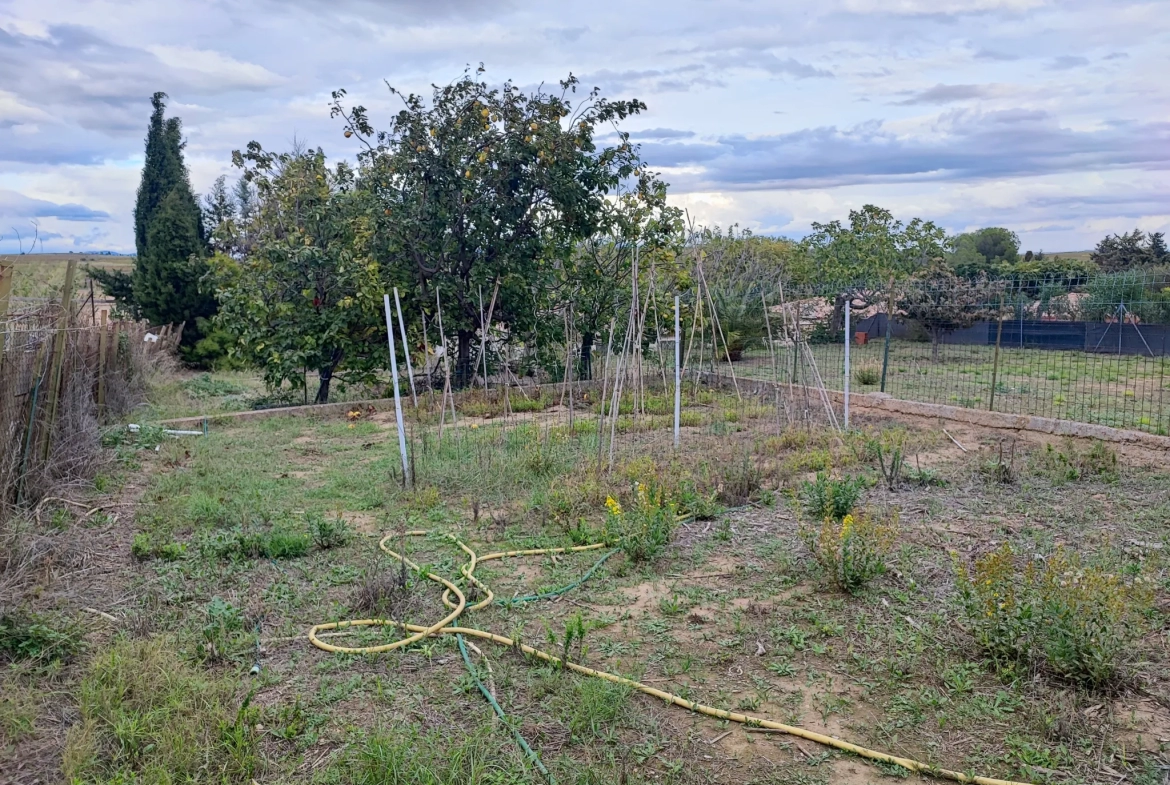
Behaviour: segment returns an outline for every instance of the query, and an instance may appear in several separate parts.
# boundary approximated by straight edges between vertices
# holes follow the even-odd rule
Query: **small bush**
[[[658,556],[669,542],[676,524],[676,509],[674,504],[666,499],[662,490],[637,481],[634,486],[634,500],[628,510],[621,507],[620,503],[608,496],[606,502],[607,513],[603,531],[606,541],[622,549],[630,560],[636,562],[648,561]]]
[[[880,368],[872,366],[860,366],[854,370],[854,378],[858,384],[865,386],[872,386],[880,383]]]
[[[349,756],[335,764],[334,780],[360,785],[482,785],[532,781],[520,757],[499,743],[496,731],[488,724],[456,737],[438,730],[425,732],[416,726],[405,727],[400,722],[378,729],[359,744]]]
[[[745,453],[737,460],[728,461],[720,470],[720,477],[718,497],[721,502],[733,506],[743,505],[752,499],[759,491],[762,483],[762,474],[750,456]]]
[[[688,478],[680,481],[671,495],[676,505],[679,515],[689,516],[699,520],[708,520],[713,518],[719,513],[719,506],[716,501],[716,493],[704,493],[699,490],[694,480]]]
[[[1083,453],[1078,450],[1075,442],[1068,440],[1059,450],[1048,444],[1038,459],[1041,470],[1056,483],[1060,483],[1079,480],[1085,477],[1098,477],[1107,481],[1115,481],[1118,476],[1118,462],[1116,453],[1105,445],[1102,440],[1094,440],[1091,448]]]
[[[998,550],[976,560],[972,572],[960,565],[959,572],[961,597],[976,639],[1000,669],[1013,676],[1031,664],[1044,664],[1054,676],[1085,686],[1101,688],[1115,680],[1131,649],[1145,629],[1144,619],[1155,597],[1150,582],[1142,577],[1127,579],[1096,564],[1086,564],[1076,555],[1062,549],[1047,557],[1041,565],[1031,560],[1020,570],[1014,550],[1006,544]]]
[[[839,521],[827,516],[819,527],[804,527],[802,537],[817,561],[839,587],[850,593],[857,593],[875,578],[886,572],[885,558],[891,550],[897,535],[897,514],[888,519],[879,519],[866,512],[855,514],[847,514]]]
[[[351,531],[346,521],[339,515],[334,518],[328,518],[318,513],[309,513],[306,517],[313,542],[320,550],[328,550],[346,545],[351,537]]]
[[[146,561],[156,557],[169,562],[177,561],[182,558],[186,551],[186,545],[176,542],[167,542],[160,545],[148,533],[140,532],[133,537],[131,548],[131,553],[133,558],[138,561]]]
[[[247,632],[243,612],[220,597],[214,597],[205,608],[205,616],[206,620],[201,632],[201,640],[197,648],[197,655],[200,660],[210,662],[226,661],[246,652],[251,648],[252,638]]]
[[[21,611],[0,614],[0,656],[12,659],[31,659],[62,660],[69,659],[80,650],[82,633],[76,623]]]
[[[220,379],[214,379],[209,373],[203,373],[196,377],[182,382],[182,388],[189,397],[201,400],[216,397],[222,397],[232,395],[241,395],[246,392],[245,388],[235,383]]]
[[[834,480],[824,473],[818,473],[814,482],[803,482],[798,495],[805,514],[815,520],[841,521],[854,509],[867,484],[863,478],[847,476],[839,480]]]

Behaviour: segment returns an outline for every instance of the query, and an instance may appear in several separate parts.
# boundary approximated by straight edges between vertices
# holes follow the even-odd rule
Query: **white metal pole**
[[[850,363],[851,325],[851,315],[850,298],[846,297],[844,308],[845,336],[844,361],[844,430],[849,430],[850,414],[850,381],[851,367]]]
[[[395,407],[397,430],[403,471],[404,487],[409,487],[410,481],[404,424],[399,389],[395,343],[389,294],[384,294],[384,307],[389,348]]]
[[[680,316],[680,298],[676,294],[674,305],[675,329],[674,334],[675,342],[675,378],[674,401],[674,445],[677,449],[680,445],[681,386],[681,339]]]
[[[406,334],[404,321],[401,308],[398,289],[394,287],[394,293],[395,303],[399,325],[400,333],[404,349],[409,382],[412,395],[412,404],[417,410],[417,398],[413,371]]]

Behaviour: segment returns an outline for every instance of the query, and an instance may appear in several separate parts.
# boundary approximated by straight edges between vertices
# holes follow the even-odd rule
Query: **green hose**
[[[604,555],[583,575],[578,579],[562,587],[539,594],[498,600],[499,604],[505,607],[546,599],[554,598],[564,594],[579,586],[585,581],[613,555],[621,549],[613,549]]]
[[[479,677],[475,667],[471,661],[462,634],[457,634],[456,639],[464,662],[474,682],[482,694],[492,707],[496,714],[510,730],[517,744],[526,755],[535,768],[546,778],[551,785],[556,785],[556,780],[524,738],[509,721],[496,699],[482,682]]]

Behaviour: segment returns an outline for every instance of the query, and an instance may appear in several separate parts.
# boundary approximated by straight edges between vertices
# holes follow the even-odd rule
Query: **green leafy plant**
[[[78,652],[81,646],[81,631],[74,622],[68,622],[63,619],[19,611],[0,614],[0,655],[13,659],[32,659],[63,660],[68,659]]]
[[[807,516],[815,520],[829,519],[833,521],[840,521],[854,509],[867,484],[863,478],[847,476],[838,480],[823,472],[818,472],[814,482],[802,482],[798,495],[802,508]]]
[[[763,302],[758,293],[751,291],[745,286],[716,289],[711,293],[723,340],[727,342],[725,347],[719,347],[717,359],[724,360],[729,356],[731,361],[739,361],[745,351],[760,344],[766,335],[766,327],[763,306]]]
[[[1043,663],[1055,677],[1098,689],[1114,681],[1127,659],[1132,646],[1145,630],[1145,618],[1153,602],[1154,592],[1150,581],[1142,576],[1125,577],[1098,564],[1089,564],[1073,553],[1060,548],[1040,563],[1030,559],[1021,569],[1015,551],[1008,545],[976,560],[970,572],[962,564],[958,570],[961,598],[976,639],[1001,670],[1013,675],[1033,662]]]
[[[892,549],[897,536],[897,512],[884,519],[864,511],[854,514],[846,514],[840,521],[827,516],[819,527],[807,526],[802,529],[802,537],[815,559],[840,588],[852,594],[859,592],[873,579],[885,573],[886,569],[885,559]]]
[[[218,678],[187,665],[159,639],[121,639],[93,659],[77,691],[80,720],[69,732],[62,761],[65,782],[80,783],[186,782],[249,783],[261,764],[256,735],[257,711],[247,699],[237,706],[235,677]]]
[[[320,550],[328,550],[346,545],[351,537],[351,531],[349,525],[340,514],[333,518],[328,518],[319,513],[307,513],[306,519],[313,542]]]
[[[880,368],[866,365],[857,367],[854,371],[854,378],[858,384],[865,386],[873,386],[879,384],[881,377]]]
[[[674,504],[667,500],[662,489],[653,487],[647,483],[634,482],[633,503],[626,510],[611,496],[606,499],[606,518],[603,531],[606,541],[622,549],[630,560],[636,562],[648,561],[658,556],[669,542],[676,525],[676,509]]]
[[[1017,474],[1014,464],[1015,454],[1015,441],[1012,442],[1009,452],[1005,455],[1003,441],[998,444],[998,452],[996,458],[984,461],[979,470],[983,477],[992,482],[1000,484],[1011,484],[1015,482]]]
[[[1087,477],[1098,477],[1107,481],[1115,481],[1118,477],[1118,462],[1116,453],[1105,445],[1102,440],[1094,440],[1089,450],[1081,452],[1074,441],[1068,440],[1059,449],[1048,443],[1038,459],[1039,466],[1054,482],[1059,483],[1078,480]]]

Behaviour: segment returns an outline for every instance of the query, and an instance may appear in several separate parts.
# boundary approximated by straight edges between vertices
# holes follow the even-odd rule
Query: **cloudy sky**
[[[993,224],[1018,231],[1025,247],[1052,251],[1089,249],[1103,234],[1131,229],[1170,230],[1170,4],[1165,0],[839,0],[539,3],[523,0],[0,0],[0,252],[16,252],[15,226],[26,238],[37,221],[45,250],[133,250],[132,211],[151,93],[164,90],[184,123],[193,185],[202,191],[220,174],[231,174],[230,153],[254,138],[270,149],[286,148],[295,137],[338,157],[356,152],[328,115],[329,91],[342,86],[378,120],[393,109],[382,80],[415,92],[457,77],[467,64],[485,63],[490,80],[553,84],[570,71],[612,97],[640,97],[650,110],[626,126],[642,144],[644,155],[672,186],[672,199],[701,222],[799,238],[815,222],[845,217],[849,209],[873,202],[903,218],[926,217],[955,232]]]

